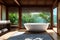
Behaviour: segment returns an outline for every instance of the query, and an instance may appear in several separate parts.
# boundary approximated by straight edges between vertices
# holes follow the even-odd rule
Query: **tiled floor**
[[[19,29],[21,30],[16,30],[9,32],[4,35],[3,34],[0,38],[0,40],[6,40],[14,34],[14,33],[19,32],[25,32],[27,30],[23,29]],[[56,36],[58,35],[52,30],[47,30],[47,31],[54,39],[55,40],[60,40],[60,36]]]

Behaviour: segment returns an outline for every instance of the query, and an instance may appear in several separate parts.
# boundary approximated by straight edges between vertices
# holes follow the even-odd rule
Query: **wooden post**
[[[2,20],[2,5],[0,5],[0,20]]]
[[[6,20],[8,20],[8,15],[9,17],[8,12],[8,7],[6,5]]]
[[[58,33],[59,31],[59,24],[58,15],[59,17],[58,12],[59,12],[58,7],[59,7],[58,4],[59,6],[59,1],[57,1],[57,34],[60,34]]]
[[[22,13],[22,9],[23,8],[19,7],[19,29],[21,29],[22,21],[21,23],[22,19],[21,20]]]
[[[53,29],[53,6],[50,10],[51,14],[51,27],[49,28]]]

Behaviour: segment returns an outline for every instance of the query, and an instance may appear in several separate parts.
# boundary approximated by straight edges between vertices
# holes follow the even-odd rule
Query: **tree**
[[[17,13],[9,13],[9,18],[11,22],[11,24],[17,24],[18,20],[18,18]]]
[[[45,20],[46,22],[50,22],[50,14],[47,12],[40,12],[39,16]]]

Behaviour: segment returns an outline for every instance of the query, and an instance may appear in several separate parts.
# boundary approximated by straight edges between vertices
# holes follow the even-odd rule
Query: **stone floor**
[[[14,34],[14,33],[19,32],[25,32],[27,30],[25,29],[21,29],[19,30],[14,30],[9,32],[5,34],[0,37],[0,40],[6,40]],[[60,40],[60,36],[58,36],[56,32],[53,30],[49,30],[51,29],[47,30],[46,30],[54,39],[55,40]]]

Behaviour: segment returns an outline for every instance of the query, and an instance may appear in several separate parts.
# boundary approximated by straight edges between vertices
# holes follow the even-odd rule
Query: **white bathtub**
[[[24,25],[27,31],[46,31],[49,25],[49,23],[25,23]]]

